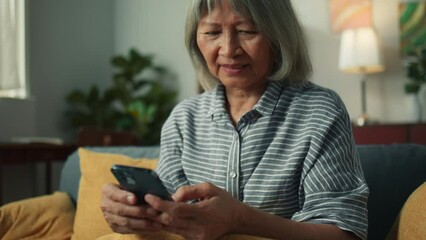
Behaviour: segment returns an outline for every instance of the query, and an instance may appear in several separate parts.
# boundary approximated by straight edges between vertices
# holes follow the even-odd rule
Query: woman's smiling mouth
[[[248,65],[248,64],[224,64],[219,66],[222,68],[223,72],[224,71],[229,74],[238,74],[242,72]]]

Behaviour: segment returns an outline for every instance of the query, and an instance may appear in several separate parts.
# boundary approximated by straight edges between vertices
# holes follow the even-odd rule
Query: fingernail
[[[149,202],[151,199],[152,201],[154,196],[150,194],[146,194],[144,197],[145,201]]]
[[[130,195],[128,195],[127,198],[128,203],[130,203],[130,204],[134,203],[134,196]]]

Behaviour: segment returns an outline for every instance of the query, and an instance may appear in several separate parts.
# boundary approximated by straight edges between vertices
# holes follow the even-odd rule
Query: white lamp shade
[[[379,43],[377,36],[373,28],[357,28],[355,29],[349,29],[345,30],[342,34],[340,49],[339,65],[339,69],[344,72],[349,73],[374,73],[384,71],[384,66],[383,66],[380,52]]]

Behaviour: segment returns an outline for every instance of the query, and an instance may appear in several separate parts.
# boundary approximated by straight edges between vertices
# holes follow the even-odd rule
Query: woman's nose
[[[225,34],[221,37],[220,42],[219,51],[219,55],[230,58],[234,57],[242,53],[242,49],[238,38],[235,34],[229,33],[231,34]]]

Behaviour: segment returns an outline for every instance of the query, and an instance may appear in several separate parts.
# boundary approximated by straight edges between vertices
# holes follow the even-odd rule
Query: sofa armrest
[[[5,205],[0,208],[0,239],[44,239],[48,237],[50,239],[70,239],[72,234],[75,210],[74,206],[68,194],[63,192],[56,192],[52,194],[23,200],[10,203]]]
[[[370,190],[368,202],[368,220],[369,224],[368,239],[384,239],[391,228],[394,220],[408,197],[419,185],[426,181],[426,146],[414,144],[392,144],[390,145],[358,145],[357,147],[365,177]]]

